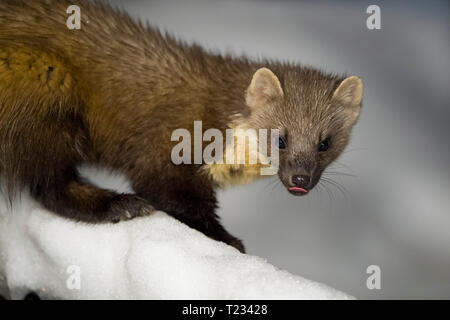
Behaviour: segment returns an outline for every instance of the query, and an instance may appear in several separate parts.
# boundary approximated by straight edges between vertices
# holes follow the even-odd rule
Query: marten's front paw
[[[121,194],[114,197],[111,201],[110,209],[108,213],[109,219],[111,222],[116,223],[123,221],[130,220],[136,217],[146,216],[150,214],[156,210],[148,202],[148,201],[138,196],[131,194]]]

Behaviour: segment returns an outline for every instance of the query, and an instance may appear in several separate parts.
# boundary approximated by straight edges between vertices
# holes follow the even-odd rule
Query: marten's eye
[[[328,150],[330,146],[330,139],[328,138],[326,139],[319,143],[319,144],[318,148],[319,152],[323,152]]]
[[[286,148],[286,144],[283,138],[281,137],[279,137],[279,141],[278,144],[279,149],[284,149]]]

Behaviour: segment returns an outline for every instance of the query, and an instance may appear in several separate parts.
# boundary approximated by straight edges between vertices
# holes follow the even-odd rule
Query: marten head
[[[356,122],[360,113],[363,89],[362,81],[356,75],[345,78],[327,75],[319,71],[311,69],[287,67],[276,70],[279,77],[273,72],[267,68],[262,68],[256,71],[246,92],[246,102],[251,112],[247,120],[249,125],[254,128],[278,129],[280,134],[279,141],[274,142],[279,149],[279,167],[278,174],[280,179],[289,192],[295,195],[304,195],[316,185],[326,167],[340,155],[348,143],[352,127]]]

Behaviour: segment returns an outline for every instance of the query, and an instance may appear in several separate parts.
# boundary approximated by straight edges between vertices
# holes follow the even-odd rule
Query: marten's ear
[[[259,68],[254,74],[251,82],[246,92],[246,102],[249,107],[253,108],[257,108],[266,103],[270,100],[279,97],[283,97],[283,91],[279,80],[273,72],[267,68]]]
[[[363,84],[360,78],[356,76],[350,76],[343,80],[335,91],[333,95],[333,100],[343,105],[349,113],[352,119],[352,121],[356,121],[358,117],[360,112],[363,93]]]

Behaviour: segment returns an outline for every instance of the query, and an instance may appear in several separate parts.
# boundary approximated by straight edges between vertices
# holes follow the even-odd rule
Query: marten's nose
[[[307,188],[310,182],[310,177],[306,175],[296,175],[292,176],[292,182],[294,185],[294,186],[302,188]]]

